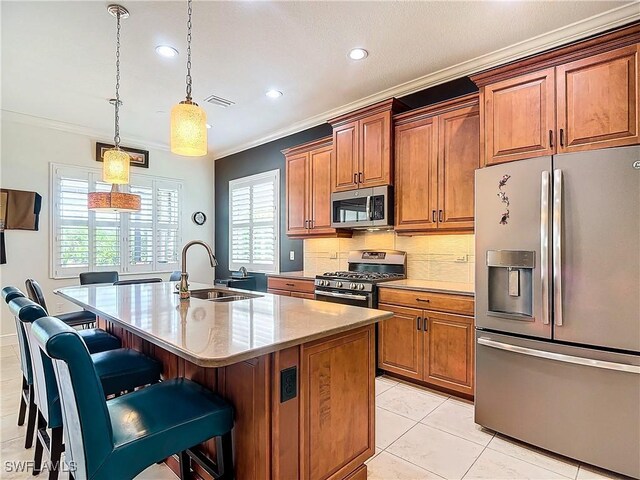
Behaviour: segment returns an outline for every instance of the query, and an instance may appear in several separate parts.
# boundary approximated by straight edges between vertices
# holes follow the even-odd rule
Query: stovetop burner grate
[[[378,280],[397,279],[401,279],[405,277],[403,274],[395,273],[366,272],[343,271],[339,271],[337,272],[327,272],[322,275],[323,277],[327,277],[343,279],[364,280]]]

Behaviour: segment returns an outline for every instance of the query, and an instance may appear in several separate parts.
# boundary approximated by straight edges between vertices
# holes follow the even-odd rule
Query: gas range
[[[315,285],[324,287],[342,288],[346,290],[361,291],[371,291],[374,285],[381,282],[393,280],[404,279],[405,275],[401,273],[365,272],[342,271],[340,272],[329,272],[316,276],[316,280]]]
[[[336,303],[348,304],[373,308],[377,308],[377,284],[381,282],[402,279],[406,278],[406,252],[392,250],[358,250],[349,252],[348,261],[349,271],[327,272],[315,278],[315,294],[317,300],[330,301]]]

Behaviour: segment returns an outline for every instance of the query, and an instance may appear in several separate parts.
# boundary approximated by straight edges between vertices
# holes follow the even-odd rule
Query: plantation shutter
[[[93,211],[89,212],[90,220],[89,224],[90,230],[93,234],[91,240],[91,263],[94,271],[107,270],[119,270],[121,266],[122,252],[123,249],[121,233],[121,214],[116,212],[107,212]],[[93,174],[94,182],[93,191],[102,192],[109,192],[111,189],[111,185],[98,180],[100,174]]]
[[[279,169],[264,173],[231,181],[229,191],[229,202],[230,222],[229,228],[230,260],[229,265],[230,270],[237,270],[242,266],[253,272],[278,272],[279,268]]]
[[[152,182],[148,182],[148,185],[141,185],[141,181],[137,179],[136,184],[129,185],[129,192],[141,196],[141,211],[130,213],[128,217],[128,265],[127,270],[130,272],[151,272],[154,268],[154,256],[153,233],[154,229],[153,216],[154,208],[153,189]]]
[[[53,236],[54,246],[52,253],[54,268],[54,276],[74,276],[83,271],[87,270],[89,266],[89,229],[88,220],[87,197],[89,190],[89,174],[85,172],[70,171],[59,168],[55,170],[54,192],[52,205],[57,213],[53,218]]]
[[[156,206],[156,245],[155,249],[156,255],[156,270],[168,271],[178,269],[179,265],[179,255],[181,246],[180,229],[180,198],[181,188],[179,184],[170,182],[156,181],[155,184]]]
[[[182,182],[146,175],[131,175],[131,185],[120,186],[122,190],[141,196],[141,211],[127,213],[89,211],[87,207],[87,196],[90,191],[109,192],[112,186],[101,181],[101,169],[52,164],[50,171],[52,199],[51,204],[51,261],[50,274],[52,278],[66,278],[77,277],[79,273],[87,271],[116,270],[120,273],[169,272],[178,269],[181,244],[181,200]]]

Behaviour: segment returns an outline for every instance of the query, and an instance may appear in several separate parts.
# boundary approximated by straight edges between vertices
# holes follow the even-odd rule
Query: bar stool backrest
[[[37,281],[29,278],[25,281],[25,285],[27,292],[28,296],[31,300],[39,305],[46,311],[48,312],[43,291],[41,287]]]
[[[73,462],[77,470],[74,475],[75,479],[91,478],[113,450],[113,433],[103,389],[86,346],[76,331],[55,317],[44,317],[35,321],[32,325],[33,338],[42,352],[52,359],[61,400],[64,426],[66,462]]]
[[[80,285],[98,284],[101,283],[108,283],[112,284],[119,280],[119,275],[117,271],[102,271],[98,272],[84,272],[79,274]]]
[[[26,380],[28,385],[33,384],[32,373],[32,369],[29,346],[26,337],[26,332],[22,324],[14,314],[17,336],[20,354],[20,364],[24,379]],[[13,301],[19,299],[27,300],[24,294],[18,289],[15,287],[9,286],[2,289],[2,295],[7,304],[9,304]]]
[[[62,426],[62,421],[59,403],[59,395],[52,363],[49,357],[43,354],[33,339],[32,322],[47,315],[43,308],[34,302],[26,298],[16,298],[8,304],[10,309],[24,330],[31,357],[31,362],[33,373],[33,384],[36,397],[36,403],[41,413],[49,426]]]
[[[114,282],[113,285],[117,286],[118,285],[131,285],[151,283],[158,283],[162,282],[162,278],[143,278],[145,279],[140,279],[122,280]]]

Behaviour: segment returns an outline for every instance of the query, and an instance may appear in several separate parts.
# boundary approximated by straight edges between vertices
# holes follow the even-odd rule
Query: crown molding
[[[565,26],[498,50],[429,74],[360,99],[338,108],[327,111],[301,121],[257,139],[214,154],[216,160],[278,139],[324,123],[328,120],[392,97],[402,97],[424,89],[479,72],[532,55],[555,48],[640,20],[640,1],[636,1]]]
[[[32,126],[60,131],[94,138],[100,140],[112,141],[114,132],[97,129],[51,119],[26,114],[9,110],[2,109],[2,121]],[[168,144],[132,136],[122,136],[122,142],[131,147],[139,147],[145,149],[152,149],[169,151]]]

